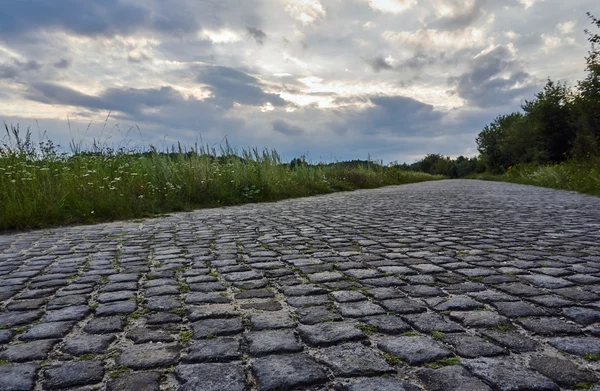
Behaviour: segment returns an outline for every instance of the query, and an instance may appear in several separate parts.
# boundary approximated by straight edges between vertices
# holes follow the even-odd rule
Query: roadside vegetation
[[[543,89],[530,101],[525,101],[519,112],[498,116],[480,132],[476,140],[480,156],[473,158],[460,157],[453,159],[439,155],[431,154],[411,165],[404,165],[404,168],[457,178],[474,178],[506,181],[583,192],[600,196],[600,35],[585,30],[590,46],[585,67],[587,76],[573,87],[563,83],[549,79]],[[600,20],[588,13],[593,26],[600,29]]]
[[[88,223],[153,216],[170,212],[255,202],[273,201],[289,198],[439,179],[443,177],[386,166],[370,161],[343,162],[330,164],[310,164],[302,158],[295,159],[290,163],[283,163],[275,150],[235,150],[227,142],[219,149],[200,146],[186,149],[179,146],[169,151],[160,152],[154,148],[114,150],[94,144],[91,148],[72,147],[68,154],[50,141],[33,142],[29,130],[23,131],[5,124],[6,137],[0,147],[0,231],[37,228],[77,223]]]

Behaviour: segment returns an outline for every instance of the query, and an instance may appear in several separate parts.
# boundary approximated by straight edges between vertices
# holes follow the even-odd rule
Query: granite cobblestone
[[[600,198],[566,192],[502,183],[456,180],[423,183],[269,203],[178,213],[158,218],[0,235],[0,390],[281,390],[448,390],[498,391],[600,389]]]

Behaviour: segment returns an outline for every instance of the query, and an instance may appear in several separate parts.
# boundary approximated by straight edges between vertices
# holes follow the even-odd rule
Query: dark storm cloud
[[[479,107],[505,106],[517,98],[526,96],[539,87],[536,85],[532,85],[534,81],[530,75],[522,69],[521,64],[514,59],[512,54],[507,46],[499,46],[489,52],[478,56],[471,62],[469,71],[449,80],[450,84],[456,87],[456,91],[461,98],[468,100],[470,104]]]
[[[195,31],[198,27],[194,16],[187,11],[185,4],[180,4],[176,7],[156,3],[154,9],[127,0],[62,0],[58,1],[38,0],[4,0],[2,4],[2,11],[0,15],[0,36],[15,38],[32,31],[50,29],[57,29],[81,35],[94,36],[111,36],[117,34],[127,34],[144,29],[172,32],[184,32]]]
[[[18,68],[16,66],[3,63],[0,63],[0,79],[10,79],[14,78],[18,76],[19,72]]]
[[[74,106],[83,107],[96,110],[97,109],[111,109],[111,107],[107,107],[108,102],[99,97],[84,94],[69,88],[50,83],[35,83],[32,85],[33,89],[26,96],[28,99],[48,104],[53,104]]]
[[[374,58],[369,60],[368,61],[368,62],[374,72],[379,72],[382,70],[390,70],[393,68],[391,64],[384,58],[382,56],[378,56]]]
[[[390,133],[394,134],[413,135],[423,132],[431,134],[438,130],[437,125],[443,119],[444,114],[435,110],[433,106],[408,97],[400,96],[378,96],[369,98],[374,106],[358,112],[351,116],[352,118],[347,123],[348,127],[352,127],[359,126],[361,132],[368,134]]]
[[[28,99],[48,104],[72,106],[86,108],[92,110],[109,110],[118,111],[130,114],[137,114],[141,112],[143,108],[161,107],[183,101],[184,99],[177,91],[170,87],[163,87],[155,89],[139,89],[129,88],[119,89],[113,88],[105,90],[101,95],[97,96],[88,95],[69,88],[49,83],[33,83],[33,89],[27,96]]]
[[[277,119],[272,122],[272,126],[274,131],[290,136],[295,136],[304,134],[306,132],[301,127],[294,125],[283,119]]]
[[[192,129],[207,134],[212,132],[233,134],[243,127],[244,119],[224,117],[223,110],[207,100],[202,101],[191,98],[186,99],[178,92],[170,87],[165,87],[153,89],[113,88],[105,90],[98,97],[81,93],[72,89],[48,83],[37,83],[26,97],[31,100],[54,105],[73,106],[81,109],[80,116],[89,116],[81,108],[97,112],[104,112],[113,111],[112,118],[132,124],[146,124],[146,129],[153,129],[151,137],[161,136],[160,132],[165,132],[170,129],[187,130]],[[184,142],[194,142],[188,136],[183,134],[179,136],[172,135],[171,139],[183,138]],[[147,112],[146,108],[156,109]]]
[[[61,60],[53,64],[55,68],[63,69],[67,69],[71,64],[71,61],[67,59],[61,59]]]
[[[228,108],[232,106],[234,102],[247,105],[260,106],[269,102],[274,106],[285,106],[286,102],[279,95],[263,92],[263,83],[257,78],[239,70],[233,68],[221,66],[209,66],[201,69],[196,81],[208,85],[214,96],[211,100],[221,107]]]
[[[36,71],[42,68],[41,64],[34,60],[30,60],[26,62],[22,62],[15,59],[13,59],[12,64],[8,63],[0,63],[0,79],[11,79],[15,78],[23,73],[32,71]]]
[[[256,28],[247,26],[247,29],[248,33],[258,44],[263,45],[265,40],[267,37],[266,33],[265,33],[261,30]]]

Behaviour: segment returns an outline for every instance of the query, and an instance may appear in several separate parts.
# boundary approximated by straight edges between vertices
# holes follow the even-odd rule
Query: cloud
[[[557,26],[558,29],[562,35],[566,35],[571,34],[574,30],[575,25],[576,27],[576,21],[572,20],[563,23],[559,23]]]
[[[444,52],[436,54],[429,54],[426,52],[420,52],[416,51],[410,58],[404,60],[396,66],[396,69],[408,68],[413,69],[421,69],[427,66],[446,63],[456,60],[454,59],[449,59]]]
[[[16,66],[2,63],[0,65],[0,79],[11,79],[15,78],[19,74],[19,70]]]
[[[34,60],[30,60],[25,62],[22,62],[16,59],[12,59],[12,64],[4,63],[0,63],[0,79],[13,79],[24,73],[38,70],[42,68],[41,64]]]
[[[524,5],[525,9],[527,9],[531,7],[537,2],[540,0],[537,0],[518,0],[519,3],[523,5]],[[543,0],[541,0],[541,1],[545,1]]]
[[[67,69],[71,65],[71,61],[63,58],[64,59],[62,59],[52,65],[56,68],[63,69]]]
[[[456,87],[456,92],[471,105],[478,107],[485,107],[504,106],[511,103],[514,99],[526,96],[537,88],[531,75],[523,70],[522,64],[515,57],[515,48],[510,44],[497,47],[479,54],[471,61],[469,70],[458,77],[450,78],[450,84]]]
[[[283,119],[277,119],[272,122],[273,130],[282,134],[290,136],[296,136],[304,134],[306,132],[301,127],[290,124],[289,122]]]
[[[466,29],[451,31],[447,31],[435,29],[421,29],[414,31],[404,31],[400,32],[386,31],[381,36],[387,41],[394,44],[403,44],[407,46],[418,50],[441,51],[449,49],[454,49],[456,50],[468,48],[480,47],[485,45],[487,40],[486,31],[482,28],[471,27]]]
[[[263,45],[265,40],[267,37],[266,33],[265,33],[261,30],[256,28],[247,26],[247,29],[248,33],[251,37],[255,39],[256,43]]]
[[[378,56],[370,60],[368,60],[368,62],[371,66],[374,72],[379,72],[382,70],[389,70],[393,69],[392,65],[389,63],[387,59],[381,56]]]
[[[367,111],[374,115],[373,123],[377,125],[376,128],[381,128],[390,129],[394,132],[402,132],[406,133],[418,129],[427,128],[432,121],[438,121],[443,117],[443,113],[436,111],[432,105],[426,104],[412,98],[403,96],[380,96],[376,97],[370,97],[370,101],[374,104],[373,108]]]
[[[220,29],[216,30],[204,30],[199,34],[202,39],[206,39],[211,41],[212,43],[221,44],[233,43],[241,41],[242,38],[240,36],[237,32],[227,29]]]
[[[446,0],[442,0],[441,2],[437,2],[435,11],[439,18],[435,24],[440,26],[445,29],[461,29],[467,27],[477,20],[483,15],[485,14],[484,7],[486,0],[467,0],[458,2],[454,0],[449,2]]]
[[[157,108],[185,100],[180,93],[170,87],[163,87],[155,89],[115,88],[108,89],[98,96],[88,95],[70,88],[50,83],[33,83],[32,90],[28,93],[27,98],[38,102],[54,105],[61,105],[79,107],[89,109],[95,111],[101,110],[112,111],[118,111],[133,115],[141,113],[146,108]]]
[[[264,83],[257,78],[237,69],[221,66],[208,66],[200,69],[199,73],[196,80],[200,83],[206,84],[213,94],[211,100],[215,102],[218,106],[226,108],[232,107],[235,102],[246,105],[261,106],[269,102],[274,106],[284,106],[288,103],[277,94],[269,93],[263,91]]]
[[[136,50],[130,51],[128,54],[128,62],[131,63],[141,63],[145,61],[151,60],[151,58],[141,50],[137,49]]]
[[[195,31],[198,27],[196,20],[181,2],[177,7],[166,4],[154,3],[154,9],[131,1],[115,0],[90,0],[86,1],[74,0],[49,1],[43,0],[5,0],[2,5],[2,13],[0,13],[0,36],[15,38],[34,31],[43,30],[58,30],[86,36],[113,36],[119,34],[127,35],[139,30],[153,30],[174,33]]]
[[[304,25],[309,25],[326,17],[326,12],[319,0],[288,0],[285,10],[287,12],[294,18],[299,21]]]
[[[413,7],[417,4],[417,0],[368,0],[370,5],[372,9],[386,13],[384,12],[395,14],[403,12]]]

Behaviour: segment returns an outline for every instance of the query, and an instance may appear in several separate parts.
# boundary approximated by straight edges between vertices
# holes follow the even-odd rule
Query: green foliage
[[[377,332],[377,327],[372,325],[370,325],[363,323],[357,323],[356,326],[358,328],[366,335],[369,336],[376,332]]]
[[[503,331],[509,331],[513,330],[513,326],[510,324],[500,324],[502,325],[497,325],[494,327],[496,330]]]
[[[432,337],[438,340],[442,340],[444,337],[444,333],[437,331],[432,331],[431,333]]]
[[[463,156],[453,159],[437,154],[428,154],[422,159],[410,165],[406,164],[395,164],[394,167],[401,169],[423,172],[433,175],[443,175],[452,178],[464,178],[476,173],[480,173],[484,171],[483,163],[477,158],[466,158]]]
[[[433,369],[437,369],[441,368],[445,366],[458,365],[460,365],[460,359],[457,357],[451,357],[449,358],[441,359],[434,362],[428,363],[425,364],[426,367]]]
[[[600,196],[600,157],[591,157],[584,159],[570,159],[559,164],[545,165],[533,163],[527,164],[520,164],[512,167],[503,175],[487,175],[479,178],[482,179],[504,181],[574,191]]]
[[[122,377],[127,374],[131,371],[127,366],[119,365],[113,365],[106,368],[107,369],[109,378],[118,378]]]
[[[187,330],[179,333],[178,340],[180,343],[184,343],[184,344],[190,341],[193,336],[193,332],[189,330]]]
[[[386,362],[390,365],[397,365],[401,361],[403,357],[402,356],[398,356],[388,353],[384,353],[382,356]]]
[[[476,139],[480,155],[480,160],[484,163],[486,172],[490,174],[500,174],[517,165],[530,164],[544,165],[564,162],[570,158],[580,160],[600,155],[600,35],[584,30],[592,47],[586,58],[587,77],[572,88],[563,83],[548,80],[542,91],[537,94],[533,100],[525,102],[522,106],[522,112],[499,116],[481,131]],[[588,13],[593,25],[600,28],[600,21]]]
[[[177,152],[159,152],[151,146],[148,151],[100,148],[96,146],[87,151],[78,143],[69,154],[63,153],[51,142],[40,142],[37,147],[31,140],[31,133],[28,128],[23,134],[17,126],[6,126],[5,144],[0,144],[0,231],[45,227],[75,223],[94,223],[102,221],[148,217],[175,211],[276,200],[342,191],[402,184],[443,178],[371,162],[356,162],[321,164],[296,163],[293,168],[282,162],[275,150],[243,150],[239,153],[226,143],[219,151],[213,148],[196,146],[190,150],[183,150],[180,145]]]
[[[577,384],[572,387],[573,390],[585,390],[592,389],[594,385],[594,383],[586,382],[582,382]]]

